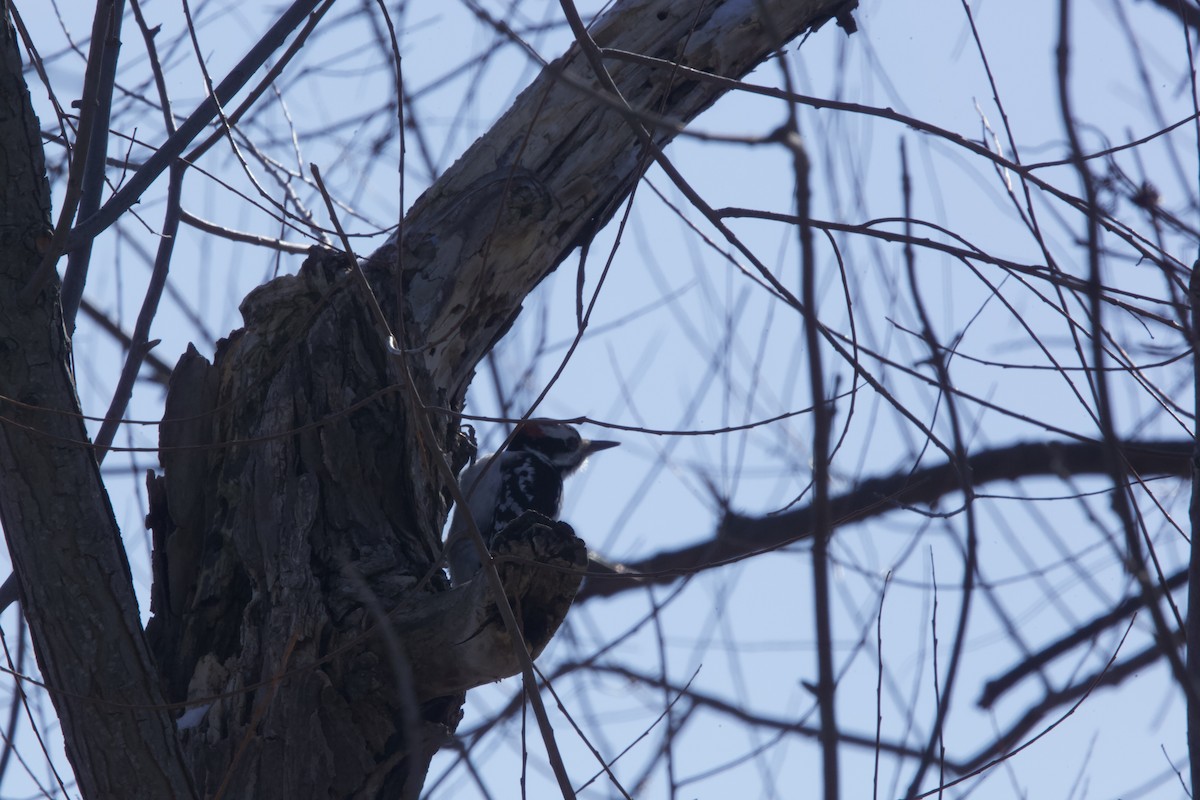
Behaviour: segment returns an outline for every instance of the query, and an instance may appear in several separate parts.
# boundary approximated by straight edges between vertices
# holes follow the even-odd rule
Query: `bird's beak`
[[[584,440],[582,449],[586,456],[598,451],[612,448],[617,446],[621,443],[615,441],[597,440]]]

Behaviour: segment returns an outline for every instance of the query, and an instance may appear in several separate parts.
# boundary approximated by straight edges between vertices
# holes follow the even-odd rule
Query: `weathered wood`
[[[365,267],[391,326],[400,335],[415,381],[411,387],[381,325],[367,312],[367,299],[335,255],[315,253],[296,276],[281,278],[253,292],[241,306],[246,325],[221,344],[211,367],[193,352],[183,358],[172,382],[162,438],[166,482],[153,485],[156,564],[155,619],[149,631],[172,697],[196,704],[183,736],[199,787],[209,793],[225,786],[225,797],[416,796],[430,757],[457,725],[465,689],[516,673],[520,667],[485,580],[450,591],[438,563],[448,500],[436,462],[460,450],[455,419],[434,414],[434,441],[424,441],[412,415],[432,406],[459,410],[476,364],[511,324],[528,292],[612,214],[644,166],[637,135],[624,115],[559,77],[598,87],[579,53],[571,51],[523,93],[510,112],[425,194],[406,218],[402,251],[392,242],[371,256]],[[766,31],[754,1],[673,3],[620,2],[593,30],[602,44],[666,58],[738,78],[785,41],[846,4],[842,2],[769,2],[778,30]],[[545,646],[567,611],[586,562],[586,549],[567,527],[522,518],[498,543],[502,583],[534,656]],[[672,82],[669,71],[613,61],[612,74],[629,105],[686,121],[711,104],[723,90],[703,82]],[[675,127],[653,131],[660,145],[676,135]]]
[[[408,342],[428,379],[423,385],[426,401],[443,407],[458,408],[477,363],[510,326],[528,292],[613,216],[647,164],[639,137],[623,114],[598,98],[600,85],[578,47],[573,47],[523,91],[510,109],[415,204],[404,220],[403,293],[408,312]],[[654,56],[730,78],[741,78],[795,36],[855,7],[855,0],[627,0],[617,3],[590,28],[599,46]],[[659,146],[670,142],[682,127],[726,93],[726,87],[673,75],[671,70],[611,59],[605,65],[630,108],[677,121],[677,126],[650,129]],[[379,271],[394,272],[397,253],[393,242],[372,254],[371,263]],[[395,291],[382,293],[384,302],[392,302]],[[764,25],[764,11],[774,27]]]
[[[397,678],[377,628],[390,624],[378,611],[446,587],[445,579],[428,580],[439,551],[438,522],[446,510],[440,491],[427,489],[432,469],[406,431],[398,374],[339,256],[316,254],[296,276],[276,281],[249,296],[241,309],[248,325],[220,343],[212,366],[194,351],[185,354],[172,379],[161,438],[166,476],[153,494],[156,552],[155,618],[147,629],[173,700],[195,699],[208,712],[182,736],[199,786],[208,794],[226,785],[225,797],[365,796],[383,786],[395,797],[409,771],[399,733],[403,718],[440,726],[443,739],[456,721],[459,704],[437,703],[433,720],[420,714],[410,684]],[[453,441],[439,441],[434,448],[450,450]]]
[[[527,293],[613,214],[641,173],[642,153],[628,121],[595,95],[559,82],[561,73],[598,86],[575,51],[544,72],[501,120],[417,204],[406,220],[403,247],[385,246],[368,261],[374,287],[411,354],[415,385],[407,386],[381,331],[334,261],[315,257],[298,276],[279,279],[253,293],[242,306],[246,326],[222,343],[212,366],[189,354],[178,371],[163,432],[165,478],[150,481],[157,552],[152,641],[170,699],[192,698],[204,706],[177,737],[152,681],[119,537],[78,418],[6,407],[0,463],[5,472],[0,502],[44,674],[60,692],[54,695],[81,790],[88,797],[183,797],[192,793],[177,745],[181,739],[197,788],[226,797],[416,797],[430,757],[458,723],[465,687],[515,671],[507,636],[490,613],[495,601],[476,581],[452,592],[436,566],[448,500],[437,463],[463,458],[454,418],[438,416],[432,442],[417,433],[418,394],[425,405],[459,409],[477,363],[514,320]],[[13,132],[0,132],[9,181],[4,223],[0,334],[0,393],[34,406],[77,413],[54,294],[45,291],[30,308],[15,303],[37,259],[49,206],[35,125],[21,86],[19,64],[8,36],[5,69],[7,108],[19,108]],[[743,75],[783,42],[847,5],[843,0],[767,0],[776,29],[765,30],[756,0],[625,1],[592,28],[601,45],[664,57],[734,78]],[[501,563],[505,589],[535,653],[552,636],[574,590],[583,545],[562,527],[531,523],[505,539],[520,559]],[[708,83],[672,80],[668,71],[613,61],[612,74],[629,105],[687,122],[723,92]],[[660,145],[676,135],[673,127],[653,131]]]
[[[199,786],[207,794],[228,783],[225,797],[371,796],[381,786],[393,793],[428,766],[402,757],[410,749],[430,756],[453,730],[466,689],[515,674],[520,667],[485,580],[451,590],[437,563],[446,502],[413,495],[425,483],[409,471],[435,474],[409,438],[402,384],[341,257],[318,252],[293,276],[255,293],[242,308],[249,324],[220,345],[213,366],[192,349],[181,359],[172,379],[162,434],[165,477],[150,483],[156,556],[154,617],[147,631],[174,701],[193,703],[183,736]],[[566,614],[586,564],[586,547],[564,523],[522,519],[497,544],[503,585],[534,655],[544,647]],[[435,446],[452,452],[454,430],[447,437]]]

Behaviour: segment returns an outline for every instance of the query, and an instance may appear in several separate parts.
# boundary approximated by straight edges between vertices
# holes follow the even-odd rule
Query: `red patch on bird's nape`
[[[517,436],[523,436],[534,439],[539,439],[544,438],[548,435],[543,423],[535,421],[526,421],[518,428]]]

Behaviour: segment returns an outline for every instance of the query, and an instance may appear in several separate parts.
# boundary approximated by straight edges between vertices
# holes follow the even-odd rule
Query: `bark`
[[[0,162],[3,176],[0,204],[0,401],[4,424],[0,426],[0,514],[15,569],[23,576],[22,599],[40,668],[57,712],[80,792],[86,797],[165,798],[193,795],[170,714],[164,707],[151,657],[144,641],[125,552],[81,418],[70,365],[70,346],[60,315],[57,280],[30,304],[20,302],[21,291],[36,271],[49,244],[50,199],[38,127],[25,85],[13,30],[5,18],[0,37]]]
[[[614,215],[648,163],[638,134],[627,116],[614,109],[626,102],[632,110],[675,121],[676,125],[651,129],[654,142],[665,146],[683,126],[725,94],[727,87],[673,74],[671,69],[609,58],[605,64],[624,102],[605,93],[577,45],[552,64],[518,97],[511,109],[416,202],[403,224],[402,292],[408,311],[409,344],[419,349],[416,356],[429,393],[425,400],[444,407],[457,407],[479,360],[512,324],[526,295],[552,270]],[[741,78],[794,37],[839,15],[848,16],[854,0],[690,0],[686,2],[630,0],[618,3],[589,29],[598,46],[646,55],[730,78]],[[381,270],[394,271],[398,255],[393,243],[374,253],[370,262]],[[395,292],[381,298],[391,304]]]
[[[432,436],[418,420],[428,406],[459,410],[476,365],[513,322],[527,293],[611,217],[646,165],[638,134],[574,49],[544,72],[506,115],[423,196],[406,218],[403,237],[371,256],[366,266],[376,293],[410,357],[411,379],[339,260],[318,254],[297,276],[279,279],[251,294],[241,306],[246,325],[221,344],[213,364],[186,353],[174,375],[162,434],[164,477],[150,479],[155,551],[154,619],[148,632],[169,699],[190,701],[176,736],[152,680],[120,540],[79,417],[41,414],[7,403],[0,505],[43,668],[62,718],[69,751],[85,797],[189,796],[184,758],[200,791],[228,797],[398,797],[418,794],[430,757],[457,725],[466,688],[517,671],[516,657],[483,581],[451,590],[437,566],[448,499],[442,481],[444,459],[461,468],[467,453],[452,415],[435,416]],[[854,5],[843,0],[696,0],[674,3],[631,0],[618,4],[591,29],[599,45],[648,55],[739,78],[786,41]],[[3,271],[3,395],[38,407],[77,412],[55,291],[44,291],[32,306],[16,301],[38,260],[36,246],[49,218],[36,127],[23,94],[16,121],[22,140],[9,154]],[[583,546],[567,527],[525,518],[500,544],[502,585],[533,655],[545,645],[566,612],[585,562]],[[623,101],[685,124],[726,91],[658,68],[614,60],[609,66]],[[14,54],[8,54],[6,98],[23,91]],[[658,145],[673,139],[678,125],[653,129]],[[759,17],[769,7],[772,28]]]
[[[416,796],[431,757],[456,727],[466,689],[515,674],[520,668],[487,583],[479,579],[451,591],[439,567],[441,526],[449,498],[431,483],[442,451],[467,455],[451,426],[433,447],[413,438],[403,382],[342,256],[316,252],[296,275],[259,288],[242,306],[248,325],[220,344],[213,365],[190,349],[173,373],[161,439],[164,476],[150,481],[155,548],[154,618],[147,629],[172,699],[190,703],[182,735],[199,789],[227,798],[380,797]],[[523,518],[497,543],[506,597],[517,611],[529,650],[539,654],[565,616],[586,565],[586,548],[566,524]]]
[[[511,110],[422,197],[406,218],[402,237],[373,254],[365,264],[371,287],[408,356],[413,380],[387,346],[387,331],[366,310],[369,300],[332,254],[314,254],[296,277],[282,278],[255,291],[241,306],[246,326],[220,345],[212,366],[192,352],[175,369],[162,434],[164,479],[151,481],[156,547],[155,617],[150,632],[172,698],[191,703],[183,737],[200,788],[227,797],[415,797],[432,754],[455,729],[467,688],[516,673],[520,667],[484,580],[450,591],[440,568],[440,534],[449,504],[437,462],[445,457],[461,468],[465,455],[453,415],[434,414],[432,442],[416,418],[430,407],[459,410],[476,364],[510,326],[529,290],[610,217],[645,168],[637,134],[627,118],[596,97],[598,83],[574,49],[524,91]],[[595,26],[593,36],[603,45],[667,58],[737,78],[804,28],[833,14],[844,3],[770,3],[778,29],[762,26],[754,2],[676,4],[625,2]],[[569,606],[586,563],[586,549],[566,526],[525,519],[507,532],[501,578],[533,656],[547,643]],[[668,70],[614,61],[613,76],[627,102],[686,122],[717,99],[723,90],[694,81],[673,81]],[[673,126],[653,133],[660,145],[678,132]]]

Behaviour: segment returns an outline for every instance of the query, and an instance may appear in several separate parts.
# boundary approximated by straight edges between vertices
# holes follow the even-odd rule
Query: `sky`
[[[633,781],[653,762],[638,797],[666,797],[668,777],[657,756],[667,725],[679,726],[671,762],[681,797],[809,797],[819,786],[820,756],[812,740],[748,727],[713,706],[657,723],[669,695],[614,670],[630,668],[775,719],[815,725],[811,560],[803,543],[663,587],[579,605],[539,663],[548,671],[611,645],[604,664],[615,671],[556,682],[568,709],[603,754],[620,754],[622,779]],[[593,245],[583,285],[598,296],[589,331],[538,413],[664,431],[698,431],[742,425],[811,406],[802,320],[728,262],[729,250],[656,167],[642,184],[604,284],[597,280],[617,233],[610,224]],[[397,14],[411,114],[422,132],[408,138],[402,197],[388,90],[357,6],[337,7],[246,134],[268,158],[299,174],[316,162],[343,207],[362,254],[379,245],[399,213],[493,121],[537,71],[529,56],[499,40],[466,3],[424,2]],[[788,51],[788,66],[801,93],[893,110],[1011,153],[1003,125],[1006,116],[1024,164],[1067,156],[1054,66],[1058,3],[970,3],[995,85],[991,87],[961,2],[863,1],[850,38],[831,24]],[[966,757],[1048,688],[1030,680],[992,713],[968,707],[980,683],[1130,592],[1103,480],[1040,480],[988,487],[978,506],[982,578],[993,590],[977,603],[947,742],[951,757]],[[962,498],[950,498],[933,515],[904,510],[839,530],[832,548],[840,719],[844,731],[874,735],[878,645],[889,665],[881,693],[885,738],[929,730],[934,650],[944,659],[961,598]],[[588,431],[623,443],[570,482],[564,514],[593,548],[612,560],[631,560],[710,537],[722,507],[763,515],[807,500],[813,422],[804,415],[722,436]],[[849,224],[903,217],[901,144],[912,180],[912,216],[928,222],[919,235],[969,245],[1021,264],[1041,265],[1049,252],[1064,272],[1084,276],[1081,218],[1044,192],[1035,193],[1047,251],[1031,238],[1007,192],[1015,179],[959,145],[880,117],[800,107],[800,127],[813,167],[814,218]],[[1009,368],[1079,362],[1050,285],[921,250],[916,265],[923,302],[942,342],[954,341],[953,383],[982,402],[961,403],[970,449],[1098,432],[1077,393],[1085,382],[1068,371]],[[1035,744],[950,797],[1182,797],[1175,767],[1187,773],[1182,697],[1159,664],[1114,690],[1099,691]],[[1150,2],[1073,2],[1071,96],[1084,148],[1094,151],[1145,136],[1192,113],[1186,43],[1177,21]],[[848,235],[818,242],[818,313],[823,321],[896,362],[867,361],[889,390],[942,436],[950,435],[945,401],[901,367],[930,374],[901,248]],[[780,101],[746,93],[726,97],[691,126],[727,141],[680,137],[667,152],[711,206],[794,212],[789,151],[760,141],[786,119]],[[264,279],[297,270],[302,257],[227,243],[186,227],[180,234],[169,296],[154,326],[155,353],[170,365],[191,341],[209,356],[217,339],[240,325],[239,299]],[[471,414],[520,413],[554,371],[574,331],[576,261],[570,259],[537,290],[467,397]],[[842,444],[832,466],[835,493],[867,478],[945,460],[875,392],[858,387],[835,406]],[[240,230],[279,236],[279,223],[231,190],[278,199],[291,190],[320,218],[320,199],[298,178],[285,187],[253,158],[255,187],[225,146],[207,157],[188,182],[185,205],[194,215]],[[86,297],[130,328],[141,300],[153,235],[132,222],[101,238]],[[1118,158],[1135,183],[1145,175],[1194,229],[1198,135],[1186,126]],[[199,48],[213,76],[223,75],[279,11],[275,4],[195,3]],[[146,615],[149,579],[142,482],[154,455],[113,453],[104,467]],[[90,24],[87,4],[74,0],[21,11],[60,91],[78,88],[83,66],[63,41],[85,42]],[[84,413],[103,415],[123,356],[109,337],[85,319],[74,342]],[[1113,377],[1120,431],[1145,438],[1188,436],[1192,425],[1127,376]],[[174,3],[151,2],[175,108],[186,115],[204,92],[189,44],[175,41],[182,13]],[[800,287],[796,232],[792,226],[736,218],[729,223],[791,288]],[[498,797],[521,777],[519,716],[472,749],[473,765]],[[1185,486],[1160,481],[1154,490],[1163,512],[1139,493],[1149,534],[1167,566],[1187,563],[1186,543],[1170,524],[1186,507]],[[1136,304],[1168,316],[1163,275],[1109,241],[1106,280],[1140,296]],[[1143,365],[1181,352],[1179,335],[1108,310],[1122,352]],[[519,3],[511,21],[545,59],[561,54],[568,39],[557,3]],[[129,76],[117,105],[133,118],[146,103],[145,54],[130,21],[121,58]],[[477,785],[449,749],[435,759],[427,789],[434,798],[477,797]],[[1065,682],[1100,668],[1116,648],[1120,630],[1056,663],[1046,682]],[[1186,265],[1196,256],[1179,234],[1152,230],[1109,183],[1101,200]],[[460,734],[467,734],[520,690],[514,678],[470,693]],[[844,797],[870,797],[874,764],[870,750],[846,747],[842,759]],[[554,719],[572,776],[589,776],[596,763],[562,716]],[[1190,375],[1177,365],[1149,371],[1162,395],[1190,407]],[[531,730],[529,796],[550,796],[554,785]],[[151,421],[161,415],[162,390],[142,384],[127,417]],[[911,774],[885,759],[878,797],[900,796]],[[154,447],[155,426],[127,424],[117,437],[127,447]],[[827,384],[844,391],[855,385],[852,373],[827,350]],[[1076,195],[1079,180],[1064,164],[1037,173]],[[150,229],[161,212],[161,185],[138,206]],[[502,425],[477,425],[484,451],[504,439]],[[747,80],[776,86],[780,65],[768,62]],[[1146,646],[1149,622],[1137,619],[1127,647]],[[153,141],[162,120],[145,112],[139,137]],[[10,768],[3,796],[31,796]],[[614,796],[601,780],[580,796]],[[52,117],[35,89],[44,128]],[[508,3],[482,6],[501,17]]]

